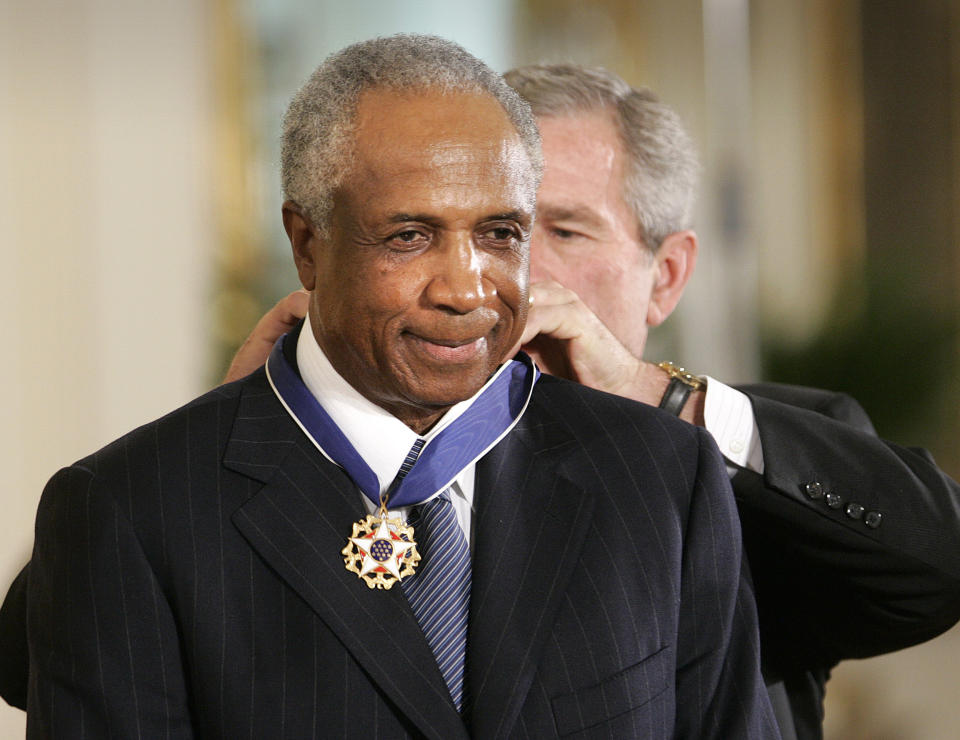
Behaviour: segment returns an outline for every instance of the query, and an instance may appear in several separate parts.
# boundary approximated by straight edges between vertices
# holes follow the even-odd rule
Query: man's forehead
[[[398,90],[375,88],[364,93],[359,102],[356,119],[355,136],[356,153],[361,156],[372,154],[382,160],[424,157],[443,157],[472,152],[477,156],[508,158],[524,152],[520,136],[497,100],[487,93],[463,92],[447,92],[432,89]]]
[[[430,208],[471,204],[478,205],[485,200],[495,210],[532,209],[532,166],[518,134],[498,102],[487,93],[375,89],[364,93],[358,108],[352,166],[341,184],[380,211],[384,209],[415,210],[418,203],[431,203]]]
[[[490,93],[464,90],[449,90],[419,87],[410,89],[372,88],[362,94],[358,102],[355,120],[356,136],[428,141],[439,136],[469,138],[478,141],[487,138],[496,140],[519,136],[499,102]]]
[[[341,204],[353,203],[362,210],[353,212],[365,220],[388,223],[398,223],[414,221],[440,224],[463,220],[475,223],[493,220],[514,220],[524,223],[532,222],[534,211],[533,190],[522,178],[510,176],[499,170],[478,167],[471,172],[468,168],[423,167],[404,171],[396,169],[356,174],[347,188],[341,190]]]
[[[604,218],[603,214],[614,202],[617,208],[628,208],[624,195],[625,155],[620,137],[609,116],[604,111],[582,111],[566,114],[541,116],[537,119],[543,139],[544,159],[544,173],[538,197],[537,212],[539,217],[560,221],[574,221],[587,224]]]
[[[594,162],[592,169],[612,168],[620,163],[626,154],[620,133],[610,116],[600,111],[584,111],[558,115],[538,116],[537,123],[542,136],[546,168],[555,167],[558,162],[572,164],[586,157]]]

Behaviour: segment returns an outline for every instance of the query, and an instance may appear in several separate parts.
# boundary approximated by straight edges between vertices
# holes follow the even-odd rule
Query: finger
[[[229,382],[248,375],[264,363],[278,338],[289,331],[306,313],[309,302],[309,293],[301,289],[290,294],[276,303],[257,323],[234,357],[223,382]]]
[[[285,333],[304,317],[308,309],[310,292],[303,290],[298,290],[289,294],[275,304],[259,321],[246,341],[268,341],[272,344],[281,334]]]
[[[554,339],[577,339],[583,336],[592,317],[580,301],[546,305],[535,302],[528,314],[527,323],[521,338],[522,343],[528,343],[535,337],[539,335],[546,335]]]
[[[532,307],[541,306],[559,305],[576,302],[580,299],[573,291],[558,283],[551,281],[543,281],[545,282],[532,283],[529,288],[529,292]]]
[[[288,326],[293,326],[306,315],[309,306],[310,292],[305,290],[301,289],[291,293],[279,301],[274,308],[277,312],[276,318],[282,323]]]

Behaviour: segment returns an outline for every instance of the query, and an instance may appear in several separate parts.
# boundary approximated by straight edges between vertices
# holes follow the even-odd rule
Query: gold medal
[[[389,589],[397,582],[414,573],[421,558],[416,546],[413,528],[399,518],[388,518],[386,507],[386,498],[382,496],[378,513],[353,524],[353,532],[342,552],[347,570],[355,573],[371,588]]]

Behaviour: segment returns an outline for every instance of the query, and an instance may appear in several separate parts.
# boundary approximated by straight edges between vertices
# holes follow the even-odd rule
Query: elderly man
[[[842,658],[867,656],[905,647],[943,632],[960,617],[960,490],[922,450],[907,449],[878,439],[864,411],[849,397],[820,390],[764,384],[732,389],[714,379],[695,379],[641,360],[648,331],[665,320],[674,309],[693,271],[699,242],[691,226],[697,166],[692,147],[675,113],[648,91],[633,89],[611,73],[568,65],[529,66],[508,72],[505,79],[532,105],[542,135],[545,166],[531,244],[532,306],[524,335],[525,349],[548,371],[606,391],[668,408],[685,420],[704,427],[717,439],[729,464],[759,601],[764,672],[784,736],[812,740],[822,737],[823,693],[831,668]],[[293,293],[266,316],[237,357],[230,372],[238,377],[262,363],[268,344],[305,310],[306,296]]]
[[[304,327],[279,341],[263,370],[212,392],[56,474],[42,495],[27,594],[30,652],[28,734],[39,737],[493,737],[768,738],[777,734],[759,674],[756,622],[748,583],[741,574],[737,517],[723,462],[707,433],[655,409],[536,372],[524,355],[508,360],[521,338],[528,310],[527,263],[540,159],[539,139],[528,108],[493,72],[455,45],[429,37],[395,37],[354,45],[327,60],[298,93],[284,119],[284,219],[301,283],[312,292]]]

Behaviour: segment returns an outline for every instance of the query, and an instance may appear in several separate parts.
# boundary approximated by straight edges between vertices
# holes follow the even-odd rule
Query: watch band
[[[664,410],[673,415],[679,416],[693,388],[678,378],[674,377],[670,381],[659,404],[659,408]]]
[[[679,416],[693,390],[698,390],[704,387],[704,381],[681,367],[676,366],[671,362],[662,362],[657,365],[670,376],[670,381],[659,403],[660,408],[675,416]]]

